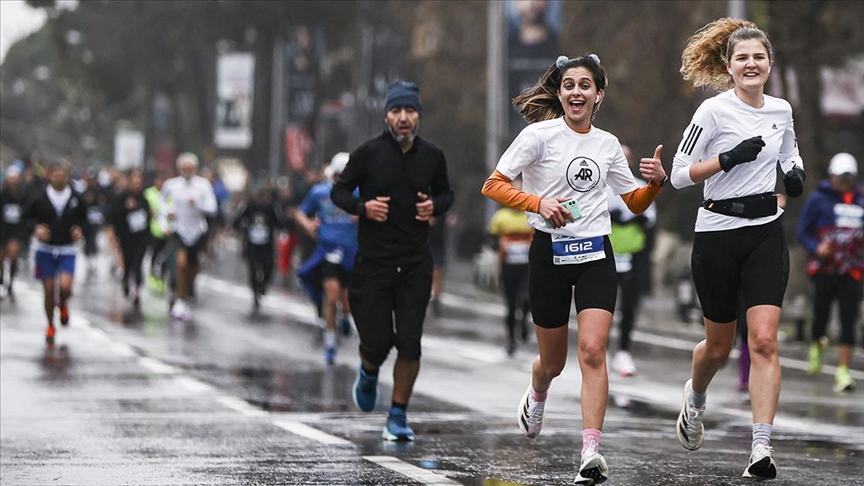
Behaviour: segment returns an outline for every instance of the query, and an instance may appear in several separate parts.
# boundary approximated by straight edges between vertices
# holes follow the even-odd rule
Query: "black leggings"
[[[629,351],[631,343],[631,335],[635,325],[636,314],[638,310],[641,294],[640,296],[639,277],[635,267],[631,271],[619,273],[617,275],[621,299],[619,308],[621,312],[620,327],[620,338],[619,349],[623,351]]]
[[[812,340],[816,341],[825,335],[830,315],[832,303],[836,300],[839,305],[839,313],[841,328],[839,343],[843,345],[855,345],[855,329],[862,297],[862,282],[854,279],[848,275],[818,274],[811,276],[814,288],[814,317],[812,331]]]
[[[250,286],[256,294],[265,294],[272,277],[274,266],[274,250],[272,246],[268,245],[248,245],[246,251],[247,260],[249,269]]]
[[[166,257],[165,250],[167,245],[168,239],[164,237],[160,238],[151,235],[149,246],[151,254],[150,263],[150,274],[157,279],[161,280],[166,273]]]
[[[517,328],[523,335],[523,329],[526,325],[526,317],[530,309],[530,305],[528,294],[529,264],[502,264],[501,269],[501,279],[507,307],[507,312],[506,323],[509,341],[513,343],[516,339],[516,335]],[[517,321],[517,312],[521,309],[521,320]]]
[[[148,247],[146,238],[142,238],[139,240],[121,242],[121,250],[123,255],[124,267],[124,272],[123,281],[124,285],[128,285],[130,278],[134,275],[136,285],[140,286],[142,282],[142,263]]]

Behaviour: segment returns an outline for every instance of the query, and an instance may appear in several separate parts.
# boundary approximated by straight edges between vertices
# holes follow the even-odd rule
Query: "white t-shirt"
[[[765,95],[762,108],[755,108],[738,99],[733,90],[729,90],[703,102],[694,115],[690,125],[685,129],[682,141],[674,158],[670,181],[678,189],[696,184],[689,176],[690,164],[710,159],[732,149],[744,140],[761,135],[765,145],[754,161],[737,165],[727,173],[722,171],[708,178],[704,184],[703,199],[721,200],[775,191],[777,181],[776,165],[779,161],[784,174],[795,165],[803,169],[803,162],[799,154],[794,129],[791,106],[785,100]],[[695,227],[696,232],[724,230],[765,224],[778,218],[783,213],[780,208],[775,215],[761,218],[751,219],[722,215],[699,207]]]
[[[536,213],[527,213],[529,223],[538,231],[580,238],[589,238],[611,234],[611,224],[607,203],[607,185],[616,196],[640,188],[628,165],[619,141],[614,135],[592,126],[587,134],[577,133],[567,126],[562,116],[555,119],[533,123],[524,128],[499,160],[496,170],[512,180],[522,173],[524,192],[546,198],[572,198],[578,201],[582,217],[557,229],[546,227],[544,218]]]
[[[59,191],[56,190],[50,185],[46,187],[47,195],[58,216],[62,215],[65,208],[72,195],[72,189],[67,185],[63,190]]]
[[[206,215],[214,215],[218,208],[217,201],[212,186],[208,180],[199,176],[193,176],[188,180],[182,177],[175,177],[164,182],[161,193],[163,199],[174,213],[173,228],[175,233],[188,245],[194,244],[208,230]],[[189,203],[190,199],[194,201],[194,205]]]

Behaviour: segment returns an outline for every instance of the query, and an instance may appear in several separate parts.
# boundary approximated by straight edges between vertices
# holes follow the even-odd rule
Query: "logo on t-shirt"
[[[598,184],[600,176],[600,170],[598,164],[590,158],[584,157],[577,157],[572,160],[568,166],[566,174],[567,181],[571,188],[579,192],[586,192],[591,190]]]
[[[777,127],[776,123],[772,125],[772,129],[776,130],[777,128]]]

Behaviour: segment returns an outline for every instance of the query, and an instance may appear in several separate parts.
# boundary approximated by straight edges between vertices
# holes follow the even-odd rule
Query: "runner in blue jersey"
[[[324,344],[325,360],[327,364],[334,364],[336,348],[336,327],[339,303],[346,319],[351,319],[347,296],[348,278],[353,267],[357,249],[358,217],[349,214],[332,203],[330,195],[335,178],[341,173],[348,161],[349,153],[341,152],[334,156],[325,172],[326,180],[313,186],[299,207],[296,216],[297,221],[309,235],[317,240],[316,249],[299,270],[299,275],[306,289],[319,311],[319,317],[323,318],[324,326]]]

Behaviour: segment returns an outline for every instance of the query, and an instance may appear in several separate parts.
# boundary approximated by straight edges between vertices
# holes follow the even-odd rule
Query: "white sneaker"
[[[189,307],[183,299],[177,299],[172,307],[171,312],[171,316],[176,319],[186,321],[191,318]]]
[[[517,420],[520,428],[527,438],[532,439],[539,435],[543,425],[545,402],[538,402],[533,399],[531,395],[531,388],[530,384],[520,402],[517,413]]]
[[[637,370],[631,354],[628,352],[619,350],[615,355],[612,361],[612,368],[623,377],[629,377],[637,374]]]
[[[573,483],[577,485],[591,486],[605,482],[608,478],[609,469],[604,457],[596,451],[596,445],[591,444],[585,452],[582,459],[579,472]]]
[[[768,479],[775,479],[777,475],[776,465],[772,456],[773,448],[759,441],[753,449],[750,457],[748,466],[741,477],[747,478]]]
[[[676,430],[679,441],[684,448],[691,451],[695,451],[702,447],[704,440],[704,426],[702,422],[705,407],[697,408],[691,405],[689,398],[690,391],[692,390],[692,378],[685,383],[683,394],[683,402],[682,409],[677,420],[677,425]]]

